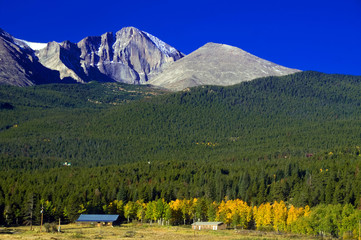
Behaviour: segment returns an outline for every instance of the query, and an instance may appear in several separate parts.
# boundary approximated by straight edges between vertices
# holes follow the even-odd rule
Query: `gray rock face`
[[[39,59],[39,62],[44,66],[50,69],[58,71],[62,80],[68,79],[72,79],[77,82],[82,83],[86,82],[85,78],[86,76],[83,72],[80,66],[80,52],[76,45],[68,41],[62,43],[52,42],[48,43],[46,47],[38,51],[36,54]]]
[[[233,85],[245,81],[249,81],[259,77],[288,75],[299,71],[299,70],[287,68],[265,60],[261,59],[238,48],[222,44],[209,43],[169,66],[163,73],[150,80],[148,83],[177,91],[190,87],[202,85],[219,85],[224,86]]]
[[[36,54],[42,64],[48,68],[59,71],[61,79],[67,78],[71,78],[81,83],[87,82],[92,80],[103,81],[114,81],[132,84],[144,84],[153,76],[162,71],[163,67],[183,57],[182,53],[154,37],[133,27],[128,27],[120,30],[114,35],[108,32],[99,37],[86,37],[77,44],[73,44],[68,41],[59,44],[54,42],[48,44],[47,47],[40,50]]]
[[[0,84],[4,84],[18,86],[27,86],[49,82],[59,82],[59,74],[55,71],[50,70],[46,68],[38,62],[36,58],[32,49],[22,42],[12,37],[11,35],[0,29]]]
[[[184,56],[182,53],[154,37],[133,27],[128,27],[122,29],[115,34],[115,36],[111,33],[104,33],[101,37],[87,38],[79,42],[78,46],[81,50],[81,63],[86,73],[89,66],[98,67],[99,71],[115,81],[136,84],[144,84],[153,76],[157,74],[169,63],[176,61]]]

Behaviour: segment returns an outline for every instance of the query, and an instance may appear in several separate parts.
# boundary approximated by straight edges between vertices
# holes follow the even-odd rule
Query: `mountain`
[[[14,38],[9,34],[1,30],[0,39],[1,45],[0,58],[1,64],[0,83],[22,86],[44,83],[65,82],[73,82],[84,83],[92,81],[109,82],[118,82],[130,84],[150,84],[177,91],[190,87],[202,85],[219,85],[224,86],[233,85],[245,81],[249,81],[260,77],[289,75],[300,70],[287,68],[260,58],[238,48],[223,44],[209,43],[198,49],[187,56],[154,36],[133,27],[126,27],[115,33],[107,32],[100,36],[93,36],[87,37],[76,43],[69,42],[71,41],[42,43],[34,43]]]
[[[0,58],[3,59],[0,81],[11,85],[24,86],[40,83],[63,82],[74,82],[85,83],[93,80],[100,81],[113,81],[132,84],[144,84],[152,77],[162,71],[164,67],[184,56],[181,52],[148,33],[139,30],[133,27],[127,27],[122,29],[115,34],[108,32],[101,36],[87,37],[82,40],[78,43],[73,43],[69,41],[65,41],[61,43],[51,42],[46,44],[36,43],[32,43],[24,40],[16,39],[6,32],[2,31],[1,38],[2,48],[1,46]],[[35,71],[40,73],[35,77],[32,70],[39,68],[51,70],[59,75],[54,79],[47,79],[49,74],[41,74],[41,71]]]
[[[149,83],[155,85],[174,90],[179,90],[200,85],[220,85],[224,86],[233,85],[245,81],[249,81],[260,77],[273,76],[279,76],[291,74],[300,70],[287,68],[257,57],[236,47],[223,44],[207,43],[207,44],[183,58],[173,64],[161,74],[149,81]]]
[[[71,41],[42,43],[34,43],[14,38],[9,34],[1,30],[0,35],[0,84],[23,86],[46,83],[61,82],[65,83],[72,82],[84,83],[92,81],[109,82],[118,82],[130,84],[150,84],[177,91],[190,87],[202,85],[219,85],[224,86],[233,85],[245,81],[249,81],[260,77],[288,75],[300,71],[284,67],[257,57],[238,48],[223,44],[209,43],[198,49],[187,56],[154,36],[133,27],[126,27],[115,33],[107,32],[100,36],[93,36],[87,37],[76,43],[69,42]]]
[[[49,82],[56,82],[60,80],[57,72],[51,70],[45,67],[38,62],[33,50],[29,47],[23,42],[16,39],[1,29],[0,30],[0,84],[7,84],[19,86],[27,86]]]
[[[149,34],[132,27],[127,27],[120,30],[114,36],[111,32],[106,33],[101,36],[87,37],[76,44],[66,41],[62,43],[49,43],[46,48],[39,50],[37,54],[41,63],[48,68],[59,71],[62,79],[69,76],[79,82],[87,82],[92,80],[103,81],[113,81],[132,84],[143,84],[147,82],[150,77],[161,71],[164,66],[183,57],[182,53],[155,37]]]

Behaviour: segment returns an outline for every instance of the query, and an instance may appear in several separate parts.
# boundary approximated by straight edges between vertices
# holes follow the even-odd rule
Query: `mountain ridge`
[[[170,63],[183,57],[184,54],[151,34],[144,32],[133,27],[125,27],[114,34],[110,32],[105,33],[100,36],[94,36],[86,37],[77,43],[73,43],[69,41],[42,43],[35,43],[15,38],[8,33],[2,30],[0,36],[2,40],[12,44],[22,53],[32,56],[34,64],[41,65],[46,68],[59,73],[56,80],[49,81],[46,83],[61,82],[72,82],[85,83],[95,80],[103,82],[119,82],[131,84],[145,84],[149,78],[157,74]],[[30,79],[26,74],[18,81],[7,79],[9,74],[4,68],[1,83],[20,86],[27,86],[36,84],[36,80]],[[2,55],[11,55],[7,48],[3,47]],[[15,62],[23,61],[19,58],[15,58]],[[24,69],[19,72],[27,72]]]
[[[3,45],[5,41],[22,54],[17,57],[9,57],[14,55],[15,50],[9,51],[10,47],[3,47],[0,55],[8,55],[7,58],[12,60],[14,66],[26,59],[31,59],[24,67],[18,67],[20,73],[10,74],[16,71],[16,67],[7,72],[7,65],[3,64],[2,78],[0,76],[0,83],[21,86],[27,86],[41,83],[68,82],[86,83],[91,81],[110,82],[118,82],[130,84],[149,84],[175,91],[201,85],[216,85],[225,86],[237,84],[244,81],[249,81],[260,77],[273,76],[280,76],[295,73],[301,70],[287,68],[257,57],[239,48],[224,44],[208,43],[186,56],[178,50],[152,35],[133,27],[125,27],[115,33],[107,32],[99,36],[89,36],[84,38],[77,43],[73,43],[69,41],[42,43],[35,43],[15,38],[3,30],[1,36]],[[9,79],[9,75],[18,76]]]

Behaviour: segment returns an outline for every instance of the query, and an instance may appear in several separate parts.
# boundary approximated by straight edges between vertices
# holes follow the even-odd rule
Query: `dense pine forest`
[[[332,75],[315,72],[301,72],[289,76],[263,78],[229,87],[203,86],[174,93],[146,86],[133,86],[113,83],[65,84],[43,85],[24,88],[0,86],[0,210],[0,225],[38,223],[41,204],[48,206],[47,222],[51,222],[60,217],[65,221],[74,221],[81,212],[92,213],[108,213],[107,206],[114,201],[121,201],[124,205],[141,201],[147,203],[161,200],[167,202],[196,198],[206,202],[208,207],[214,202],[218,204],[237,199],[255,207],[282,201],[287,207],[304,208],[309,205],[311,211],[336,214],[329,209],[338,209],[342,213],[344,206],[348,206],[346,215],[359,214],[357,209],[361,207],[360,141],[361,137],[361,76]],[[340,225],[330,230],[310,226],[309,234],[326,233],[337,237],[342,233]],[[257,222],[253,216],[245,228],[257,228]],[[172,225],[177,222],[175,215],[169,219]],[[197,218],[188,217],[187,224]]]

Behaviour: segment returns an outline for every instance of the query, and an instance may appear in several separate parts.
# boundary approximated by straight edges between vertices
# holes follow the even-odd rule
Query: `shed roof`
[[[201,225],[220,225],[224,223],[222,222],[196,222],[191,225],[198,225],[196,226]]]
[[[77,220],[77,221],[82,222],[113,222],[117,220],[119,216],[119,215],[100,214],[99,214],[81,214]]]

